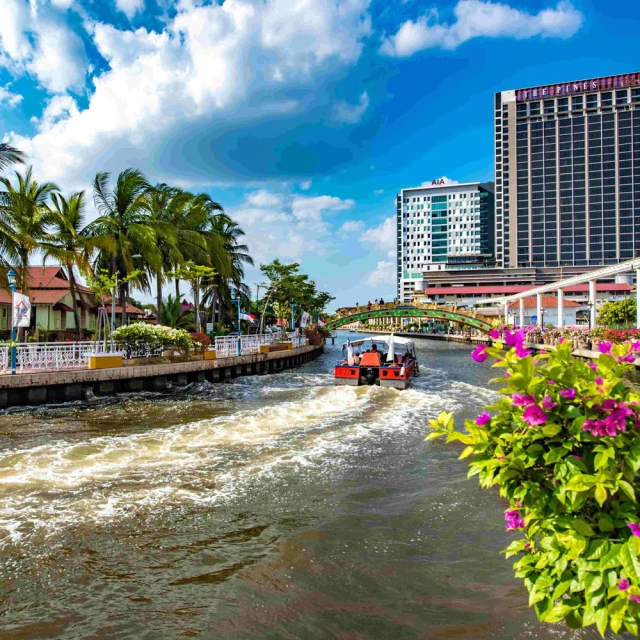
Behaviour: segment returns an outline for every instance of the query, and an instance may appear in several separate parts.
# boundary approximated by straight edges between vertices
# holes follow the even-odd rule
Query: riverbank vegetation
[[[142,173],[132,168],[126,169],[113,179],[108,173],[97,173],[91,195],[98,216],[87,222],[87,195],[84,191],[63,196],[59,187],[51,182],[37,182],[30,167],[12,176],[0,175],[0,283],[4,285],[6,271],[12,266],[17,272],[19,289],[27,291],[26,267],[36,254],[55,258],[64,267],[73,286],[79,275],[89,279],[100,270],[118,278],[117,296],[121,310],[120,324],[127,324],[127,302],[133,289],[150,294],[155,283],[157,321],[163,322],[162,286],[172,279],[175,283],[176,299],[181,300],[180,283],[188,270],[206,273],[206,278],[197,279],[197,295],[209,303],[214,322],[232,311],[231,299],[235,294],[247,298],[248,290],[243,281],[245,265],[254,264],[246,246],[242,243],[243,231],[224,211],[222,206],[205,193],[193,193],[164,184],[151,185]],[[6,170],[11,164],[25,164],[25,154],[3,143],[0,147],[0,170]]]
[[[608,631],[637,634],[640,617],[640,518],[636,492],[640,462],[640,396],[622,381],[640,349],[640,342],[622,346],[601,341],[597,363],[574,360],[569,342],[535,357],[525,348],[525,332],[506,331],[503,337],[496,332],[494,347],[478,346],[471,356],[479,363],[491,358],[501,375],[493,381],[499,385],[500,399],[474,420],[465,421],[465,430],[456,430],[452,413],[443,413],[434,421],[428,439],[443,437],[466,446],[459,457],[470,458],[469,477],[477,476],[482,488],[499,487],[500,496],[510,503],[505,513],[505,526],[516,538],[505,551],[506,557],[519,556],[514,565],[516,577],[523,579],[529,593],[529,602],[542,622],[564,622],[573,629],[595,625],[603,636]]]

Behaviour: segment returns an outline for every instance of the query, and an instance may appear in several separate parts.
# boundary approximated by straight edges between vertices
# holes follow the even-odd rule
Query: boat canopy
[[[395,347],[403,345],[407,351],[412,354],[415,353],[415,348],[413,340],[393,335],[376,335],[354,340],[348,340],[352,347],[357,347],[366,342],[378,343],[382,343],[389,345],[392,339]],[[348,343],[345,343],[344,347],[346,347]]]

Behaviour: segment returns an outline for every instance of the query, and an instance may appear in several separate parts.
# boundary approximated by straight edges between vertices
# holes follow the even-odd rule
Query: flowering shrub
[[[161,349],[170,348],[180,349],[187,352],[192,348],[192,340],[190,335],[186,330],[172,328],[161,325],[153,325],[142,322],[138,322],[120,327],[113,332],[113,338],[118,348],[124,349],[130,354],[135,351],[153,352]]]
[[[541,621],[551,623],[564,620],[571,629],[595,625],[603,636],[607,630],[637,634],[640,615],[640,510],[636,502],[636,487],[640,464],[640,396],[623,383],[623,377],[640,343],[624,346],[607,344],[596,363],[573,360],[571,346],[566,341],[546,354],[533,356],[524,349],[525,331],[505,333],[506,350],[501,342],[492,347],[479,346],[472,354],[475,360],[495,359],[493,366],[505,370],[499,378],[501,398],[474,420],[466,420],[466,432],[455,430],[452,414],[444,412],[430,424],[435,428],[426,438],[447,437],[447,442],[459,441],[466,445],[460,457],[471,457],[469,476],[477,475],[481,487],[499,486],[501,496],[510,502],[505,514],[506,530],[519,534],[503,553],[520,556],[514,565],[515,576],[523,579],[529,593],[529,602]]]
[[[212,340],[210,336],[206,334],[197,332],[190,334],[194,350],[201,353],[209,349],[212,343]]]

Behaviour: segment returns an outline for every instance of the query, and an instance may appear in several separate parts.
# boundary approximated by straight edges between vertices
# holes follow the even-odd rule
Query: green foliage
[[[329,293],[318,290],[315,282],[306,275],[299,272],[299,263],[283,264],[278,260],[274,260],[271,264],[260,266],[260,270],[269,279],[269,292],[265,305],[269,302],[273,305],[274,310],[279,317],[290,318],[292,302],[296,305],[296,309],[298,317],[304,311],[309,312],[313,319],[317,313],[322,312],[328,303],[334,299]]]
[[[180,349],[187,352],[193,348],[193,341],[191,335],[183,329],[177,329],[161,325],[153,325],[142,322],[138,322],[120,327],[113,332],[113,338],[118,348],[130,351],[142,349],[151,352],[161,349],[172,348]]]
[[[598,324],[607,327],[634,326],[636,319],[637,306],[635,298],[632,297],[613,302],[607,302],[602,305],[598,314]]]
[[[163,322],[168,326],[173,328],[190,329],[193,327],[193,312],[181,310],[182,304],[179,298],[175,298],[170,294],[166,301],[163,301],[161,306]]]
[[[529,593],[529,602],[542,622],[555,623],[563,620],[571,629],[595,625],[602,636],[606,632],[638,634],[640,611],[640,529],[634,526],[640,522],[636,493],[640,460],[639,395],[622,382],[630,355],[628,346],[614,346],[611,353],[600,355],[595,372],[587,363],[573,359],[570,345],[562,344],[546,355],[530,356],[520,344],[504,353],[501,342],[484,352],[505,375],[493,381],[499,383],[501,398],[475,421],[466,420],[466,431],[456,431],[451,413],[443,413],[430,424],[435,428],[426,438],[446,437],[448,442],[459,442],[465,446],[460,458],[471,458],[468,477],[477,476],[482,488],[499,486],[500,495],[512,505],[505,515],[508,529],[523,533],[504,552],[506,557],[519,556],[514,565],[516,577],[522,578]],[[485,354],[473,354],[481,361]]]

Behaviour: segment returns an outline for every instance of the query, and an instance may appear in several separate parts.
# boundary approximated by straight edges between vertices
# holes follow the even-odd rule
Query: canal
[[[577,633],[560,626],[542,627],[528,608],[525,590],[499,552],[514,536],[504,531],[502,503],[495,492],[483,491],[466,478],[466,462],[457,460],[458,449],[439,441],[424,442],[425,425],[443,409],[454,410],[458,419],[473,417],[495,396],[487,384],[496,371],[471,361],[468,346],[418,340],[422,374],[407,392],[371,387],[334,387],[331,370],[340,348],[329,346],[325,355],[299,369],[272,376],[240,378],[225,384],[204,384],[167,396],[133,396],[0,416],[0,637],[5,638],[458,638],[597,638],[596,630]]]

